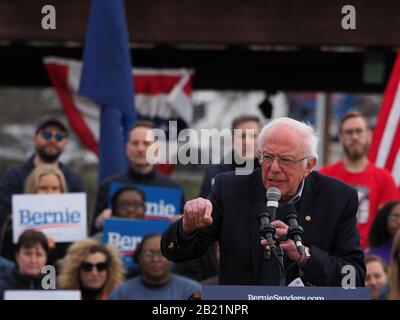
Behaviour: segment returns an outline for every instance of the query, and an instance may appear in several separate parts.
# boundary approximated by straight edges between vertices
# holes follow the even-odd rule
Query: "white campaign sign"
[[[87,238],[87,220],[86,197],[86,193],[66,193],[62,194],[34,194],[12,195],[12,208],[13,242],[16,243],[21,233],[27,229],[35,229],[41,231],[47,236],[53,238],[55,242],[72,242]]]
[[[4,300],[81,300],[81,292],[78,290],[6,290],[4,293]]]

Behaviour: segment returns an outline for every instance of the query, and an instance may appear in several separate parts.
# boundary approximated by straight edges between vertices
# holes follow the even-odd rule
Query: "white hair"
[[[281,117],[283,118],[278,118],[271,121],[263,127],[259,135],[258,140],[258,147],[261,152],[263,144],[265,141],[266,135],[269,130],[274,127],[280,125],[286,126],[298,131],[301,135],[305,137],[306,150],[309,156],[318,160],[317,147],[318,147],[319,137],[318,133],[315,131],[311,125],[286,117]],[[298,139],[301,141],[301,138]]]

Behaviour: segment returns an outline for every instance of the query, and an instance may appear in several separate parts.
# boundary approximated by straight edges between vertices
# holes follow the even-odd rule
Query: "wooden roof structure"
[[[187,67],[195,70],[194,89],[266,90],[271,92],[277,90],[306,90],[382,92],[392,67],[396,48],[400,43],[400,2],[396,0],[379,1],[367,0],[342,1],[338,0],[323,1],[319,0],[227,0],[201,1],[195,0],[153,1],[126,0],[125,5],[131,45],[133,65],[137,67]],[[50,86],[41,58],[47,54],[81,59],[90,5],[90,0],[0,0],[0,86]],[[56,10],[56,30],[44,30],[41,25],[43,6],[52,4]],[[356,30],[346,30],[342,29],[342,7],[349,4],[354,7],[356,16]]]

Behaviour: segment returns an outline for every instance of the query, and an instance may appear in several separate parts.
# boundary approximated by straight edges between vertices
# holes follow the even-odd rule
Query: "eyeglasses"
[[[361,135],[365,130],[361,128],[358,128],[354,129],[343,130],[343,132],[342,132],[344,136],[349,137],[350,137],[354,134],[359,135]]]
[[[65,137],[62,133],[56,132],[54,135],[52,132],[48,131],[41,131],[41,134],[43,138],[47,141],[49,141],[54,137],[57,142],[58,142],[62,141]]]
[[[143,251],[142,255],[147,259],[152,259],[155,258],[153,257],[164,258],[163,253],[162,255],[161,251],[155,251],[145,250],[147,251]]]
[[[140,209],[138,208],[143,208],[145,206],[143,202],[135,202],[129,203],[121,202],[116,204],[116,209],[119,210],[128,210],[129,208]]]
[[[264,155],[260,154],[258,157],[258,160],[261,166],[264,162],[267,166],[271,166],[274,160],[277,160],[281,168],[288,168],[293,166],[293,165],[306,159],[308,159],[308,156],[302,158],[298,160],[290,159],[292,158],[274,156],[272,155]]]
[[[89,262],[85,262],[81,264],[80,269],[86,272],[91,272],[94,266],[99,272],[104,271],[108,269],[108,264],[107,262],[103,262],[95,264],[87,263]]]
[[[388,221],[395,222],[399,222],[400,220],[400,215],[395,214],[397,215],[395,215],[393,214],[388,216]]]

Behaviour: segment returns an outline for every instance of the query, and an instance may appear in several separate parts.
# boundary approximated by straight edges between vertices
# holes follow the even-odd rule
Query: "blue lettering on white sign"
[[[32,211],[28,209],[19,209],[19,215],[20,225],[24,226],[28,226],[51,225],[58,224],[62,225],[69,224],[76,224],[80,222],[81,218],[81,212],[75,210],[70,212],[68,207],[63,211]]]

